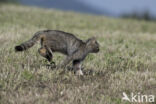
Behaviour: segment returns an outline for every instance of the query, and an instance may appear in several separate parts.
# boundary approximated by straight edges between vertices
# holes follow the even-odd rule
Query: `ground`
[[[54,10],[45,9],[8,4],[1,4],[0,7],[0,103],[3,104],[132,104],[127,101],[122,101],[122,93],[124,92],[129,96],[132,92],[136,94],[139,93],[149,95],[156,95],[156,22],[151,22],[126,19],[118,19],[102,16],[97,16]],[[90,37],[95,36],[100,44],[100,52],[97,54],[90,54],[83,63],[83,67],[85,75],[83,76],[76,76],[73,71],[58,69],[60,70],[50,69],[45,66],[48,62],[38,54],[39,43],[25,52],[15,53],[14,46],[31,38],[35,32],[46,29],[61,30],[75,34],[79,39],[86,40]],[[64,56],[58,53],[54,54],[54,61],[58,64],[60,63]]]

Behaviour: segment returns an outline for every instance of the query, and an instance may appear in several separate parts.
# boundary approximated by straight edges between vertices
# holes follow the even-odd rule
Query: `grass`
[[[0,7],[0,103],[3,104],[130,104],[130,103],[122,100],[122,92],[129,94],[132,92],[150,95],[156,95],[156,28],[156,23],[152,22],[132,20],[130,19],[115,19],[102,16],[96,16],[72,13],[73,12],[64,12],[55,10],[51,10],[7,4],[1,4]],[[85,75],[83,76],[76,76],[73,71],[63,70],[51,70],[45,67],[46,61],[37,52],[39,44],[35,46],[27,51],[19,53],[14,53],[14,46],[31,38],[35,32],[45,29],[55,29],[73,33],[78,37],[84,40],[92,36],[96,36],[100,44],[100,52],[97,54],[90,54],[83,63]],[[56,53],[54,57],[54,60],[58,65],[64,56]]]

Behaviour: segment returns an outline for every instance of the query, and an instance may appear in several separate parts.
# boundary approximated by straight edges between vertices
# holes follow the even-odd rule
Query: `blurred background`
[[[45,8],[53,8],[61,10],[72,11],[76,12],[85,13],[96,15],[101,15],[113,17],[118,18],[131,18],[140,20],[155,21],[156,21],[156,0],[0,0],[0,3],[16,3],[24,5],[35,6]]]

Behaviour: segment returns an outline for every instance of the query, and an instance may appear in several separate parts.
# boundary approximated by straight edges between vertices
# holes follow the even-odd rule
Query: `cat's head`
[[[90,49],[91,53],[95,53],[99,52],[100,48],[99,50],[99,44],[96,39],[95,37],[90,37],[92,38],[89,38],[86,42],[88,48]]]

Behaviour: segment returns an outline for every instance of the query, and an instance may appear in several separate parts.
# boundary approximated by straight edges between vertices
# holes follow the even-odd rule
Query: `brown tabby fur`
[[[80,64],[85,58],[89,53],[95,53],[99,52],[99,45],[95,38],[93,37],[84,42],[73,35],[74,34],[63,32],[64,31],[52,30],[43,30],[45,31],[40,31],[36,33],[35,34],[31,39],[17,46],[15,46],[15,51],[23,51],[31,47],[38,41],[42,42],[41,43],[41,48],[38,49],[39,54],[47,59],[51,62],[53,57],[53,52],[59,52],[67,56],[63,62],[58,68],[63,68],[71,61],[73,61],[73,68],[76,70],[81,70],[81,66]],[[81,71],[80,73],[82,74]]]

